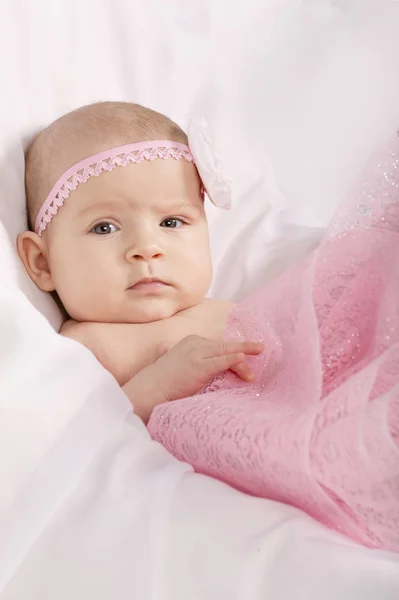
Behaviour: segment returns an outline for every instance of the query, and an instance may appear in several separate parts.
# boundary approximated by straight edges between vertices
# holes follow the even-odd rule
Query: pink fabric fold
[[[267,348],[262,356],[250,359],[258,378],[253,384],[241,383],[233,374],[226,374],[211,382],[204,392],[194,397],[159,406],[153,413],[149,425],[150,434],[178,458],[192,464],[196,471],[218,478],[245,492],[297,506],[325,524],[367,545],[399,552],[399,137],[395,137],[374,156],[335,216],[322,242],[309,258],[289,270],[240,304],[231,315],[226,332],[227,338],[263,340]]]

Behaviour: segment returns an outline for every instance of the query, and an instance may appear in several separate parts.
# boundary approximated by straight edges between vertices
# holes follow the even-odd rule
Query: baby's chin
[[[125,315],[118,315],[116,319],[112,319],[113,322],[132,324],[146,324],[166,320],[183,311],[193,307],[198,303],[196,302],[189,302],[179,305],[157,306],[153,304],[149,306],[138,309],[127,311]]]
[[[169,307],[149,306],[148,308],[144,308],[133,310],[120,311],[116,314],[112,314],[102,313],[97,319],[89,318],[87,320],[105,323],[134,324],[146,324],[164,320],[172,317],[179,312],[189,307],[190,306]]]
[[[69,317],[79,322],[115,323],[122,324],[146,324],[166,320],[183,311],[193,307],[202,302],[203,297],[188,297],[184,298],[180,297],[178,301],[172,301],[168,298],[149,297],[144,300],[142,298],[137,302],[130,302],[123,305],[119,304],[117,309],[113,307],[100,306],[89,308],[86,310],[80,310],[78,314],[69,313]]]
[[[142,324],[151,323],[168,319],[181,312],[194,306],[200,302],[202,298],[197,303],[197,299],[191,298],[179,298],[179,301],[171,301],[168,299],[157,298],[148,298],[143,302],[139,302],[127,308],[124,315],[117,314],[118,321],[131,324]]]
[[[125,319],[118,322],[122,322],[130,324],[143,324],[150,323],[167,319],[172,317],[178,312],[182,309],[170,309],[168,310],[154,309],[151,310],[143,310],[127,314]]]

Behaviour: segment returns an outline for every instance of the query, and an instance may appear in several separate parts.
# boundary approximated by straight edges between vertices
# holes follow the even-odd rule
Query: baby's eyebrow
[[[178,211],[193,211],[198,212],[198,207],[192,204],[180,204],[182,205],[178,205],[174,206],[174,209]]]
[[[106,202],[108,203],[97,203],[87,207],[83,208],[82,209],[78,211],[77,216],[84,216],[91,213],[91,212],[98,211],[111,210],[115,210],[116,206],[116,203]]]
[[[169,206],[168,209],[171,210],[176,213],[181,212],[179,211],[186,212],[192,212],[196,214],[198,214],[201,212],[200,207],[195,204],[189,203],[181,203],[183,204],[177,203],[179,204],[174,204]],[[162,211],[165,212],[166,207],[162,207]]]

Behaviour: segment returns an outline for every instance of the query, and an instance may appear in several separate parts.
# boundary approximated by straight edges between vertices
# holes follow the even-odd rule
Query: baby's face
[[[78,321],[145,323],[167,318],[184,309],[200,303],[208,291],[212,275],[207,224],[197,171],[193,165],[184,160],[158,159],[115,169],[92,178],[72,193],[44,233],[53,285],[70,317]]]

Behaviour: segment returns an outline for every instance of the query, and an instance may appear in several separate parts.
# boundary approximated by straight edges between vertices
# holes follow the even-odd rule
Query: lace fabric
[[[195,163],[194,159],[188,146],[175,142],[164,140],[157,140],[137,143],[114,148],[92,156],[74,165],[61,176],[42,205],[35,222],[35,232],[41,235],[58,211],[69,197],[72,191],[76,190],[79,185],[87,182],[90,178],[98,176],[105,171],[109,172],[118,167],[124,167],[130,164],[139,164],[145,160],[167,159],[172,158],[178,160],[183,159]]]
[[[367,545],[399,552],[399,169],[399,138],[395,138],[375,156],[338,211],[321,244],[313,254],[240,304],[231,315],[226,331],[228,338],[263,340],[267,346],[264,355],[250,359],[258,377],[253,384],[242,383],[232,374],[220,375],[198,396],[156,407],[149,423],[150,434],[178,458],[192,464],[197,471],[220,479],[247,493],[280,501],[299,507],[323,523]]]

